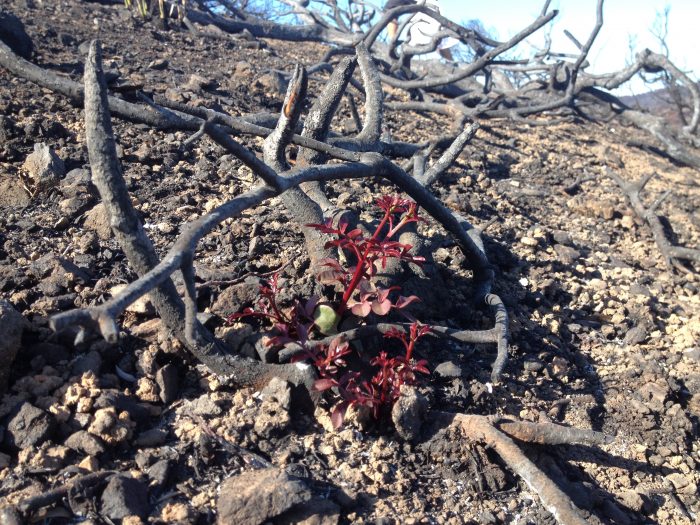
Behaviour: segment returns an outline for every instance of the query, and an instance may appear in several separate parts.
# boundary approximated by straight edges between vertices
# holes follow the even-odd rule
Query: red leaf
[[[387,338],[393,338],[398,339],[404,341],[406,340],[406,333],[396,328],[393,327],[384,333],[384,337]]]
[[[319,391],[324,391],[337,386],[337,382],[333,379],[329,378],[323,378],[315,381],[314,388]]]
[[[318,281],[322,284],[332,284],[337,282],[344,285],[344,274],[339,272],[336,270],[326,270],[318,273],[316,277]]]
[[[418,372],[420,372],[426,374],[430,374],[430,372],[428,368],[427,369],[427,364],[428,364],[426,360],[421,360],[416,363],[416,364],[412,366],[413,371]]]
[[[361,238],[363,234],[361,230],[358,228],[356,228],[346,234],[347,238],[353,240],[359,238]]]
[[[382,301],[376,300],[371,303],[371,308],[374,313],[380,316],[384,316],[384,315],[388,314],[391,309],[392,305],[390,300],[386,299]]]
[[[345,416],[347,411],[349,407],[349,402],[344,401],[338,404],[332,409],[331,416],[331,420],[334,428],[337,429],[341,427],[344,421]]]
[[[359,317],[364,317],[368,316],[372,308],[371,304],[368,302],[361,302],[353,305],[351,309],[353,314]]]
[[[417,301],[421,301],[419,300],[421,299],[414,295],[412,295],[408,297],[400,296],[397,300],[395,304],[395,308],[400,309],[404,308],[410,304]]]

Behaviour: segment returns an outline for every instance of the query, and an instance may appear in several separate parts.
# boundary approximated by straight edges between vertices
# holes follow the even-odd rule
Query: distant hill
[[[681,124],[677,106],[673,100],[672,96],[668,89],[664,88],[651,91],[637,95],[620,97],[621,101],[630,107],[644,110],[656,115],[660,115],[665,117],[672,123],[677,125]],[[681,86],[681,94],[686,107],[685,114],[688,119],[692,110],[690,96],[688,89]]]

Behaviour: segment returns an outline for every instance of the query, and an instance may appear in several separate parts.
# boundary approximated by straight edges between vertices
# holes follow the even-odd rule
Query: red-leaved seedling
[[[373,288],[369,281],[376,271],[376,262],[380,263],[382,268],[386,267],[387,259],[394,258],[421,265],[426,259],[410,254],[411,246],[391,239],[407,224],[424,220],[418,216],[417,206],[415,202],[395,196],[384,196],[377,200],[377,205],[384,213],[371,238],[366,238],[358,227],[349,231],[347,220],[341,219],[337,227],[333,226],[332,219],[327,220],[325,224],[308,224],[321,232],[337,237],[326,243],[326,248],[333,247],[350,252],[356,261],[354,267],[346,268],[335,259],[326,259],[321,262],[326,269],[318,275],[320,282],[330,284],[336,282],[342,286],[343,294],[340,302],[335,312],[340,316],[344,314],[353,295],[358,288],[365,294],[370,290],[376,292],[379,300],[375,303],[357,308],[353,313],[359,316],[366,316],[371,311],[383,316],[396,304],[386,304],[389,291]],[[367,303],[361,296],[359,301],[353,301],[352,305]],[[410,303],[403,299],[401,303],[402,307]]]
[[[417,296],[399,297],[392,302],[390,293],[400,290],[398,286],[379,288],[371,282],[378,265],[385,269],[388,259],[394,258],[420,265],[425,259],[410,253],[412,246],[392,239],[408,224],[421,221],[416,203],[396,196],[384,196],[377,200],[377,205],[384,213],[371,237],[367,238],[359,228],[350,229],[346,220],[340,220],[336,227],[330,219],[324,224],[307,225],[334,237],[326,243],[326,248],[335,247],[353,258],[355,265],[347,268],[337,260],[329,258],[322,261],[323,270],[317,276],[320,282],[327,284],[339,284],[343,295],[337,304],[319,303],[318,298],[313,297],[306,301],[295,300],[291,308],[284,309],[278,304],[277,297],[279,291],[278,274],[274,274],[268,285],[261,286],[257,310],[246,308],[243,312],[229,316],[229,322],[247,317],[269,318],[276,334],[267,344],[280,346],[294,341],[304,349],[294,360],[309,359],[317,369],[319,377],[314,386],[318,391],[332,391],[340,398],[331,411],[332,424],[337,428],[342,425],[347,411],[352,405],[370,408],[375,418],[386,412],[400,396],[401,385],[414,384],[418,373],[429,374],[425,359],[415,362],[412,357],[416,342],[430,331],[430,326],[420,324],[402,310],[412,303],[419,300]],[[329,345],[307,345],[315,330],[328,335],[348,313],[363,319],[373,313],[378,316],[388,315],[393,308],[413,321],[407,333],[394,328],[385,334],[385,338],[399,340],[404,346],[404,355],[392,356],[385,350],[380,351],[368,363],[377,370],[372,375],[363,370],[348,370],[347,356],[353,353],[353,347],[339,335]]]
[[[361,372],[342,372],[347,364],[343,357],[351,352],[348,343],[336,338],[329,346],[323,346],[310,354],[321,378],[316,381],[315,388],[320,391],[335,389],[341,400],[332,408],[331,417],[335,429],[342,425],[347,410],[352,406],[365,406],[371,409],[375,418],[379,418],[382,412],[390,408],[400,396],[401,386],[415,384],[418,373],[429,374],[426,360],[412,361],[412,355],[417,341],[430,332],[430,327],[413,321],[407,334],[394,328],[385,334],[385,338],[394,338],[402,342],[405,351],[403,355],[392,357],[385,351],[381,351],[369,363],[378,369],[369,381],[363,380]]]
[[[271,278],[267,285],[262,285],[259,290],[258,309],[246,308],[240,313],[235,313],[227,317],[227,322],[231,323],[242,318],[251,317],[265,318],[273,322],[273,328],[277,335],[268,341],[268,345],[280,346],[290,342],[298,342],[302,344],[309,339],[309,333],[314,325],[313,315],[318,303],[318,298],[314,296],[305,301],[296,300],[291,308],[285,309],[278,304],[277,297],[279,290],[279,274],[275,273]]]

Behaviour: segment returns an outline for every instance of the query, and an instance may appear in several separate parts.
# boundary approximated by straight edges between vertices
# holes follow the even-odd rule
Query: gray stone
[[[17,409],[15,415],[11,417],[7,429],[6,439],[9,445],[18,449],[22,449],[39,445],[50,438],[55,428],[55,420],[50,414],[34,406],[27,402],[23,402]]]
[[[65,442],[65,446],[73,450],[92,456],[96,456],[104,452],[106,448],[102,441],[97,437],[84,430],[80,430],[68,437]]]
[[[572,240],[570,235],[568,232],[560,230],[556,230],[552,232],[552,237],[555,242],[559,244],[568,245],[572,245]]]
[[[101,513],[112,520],[120,520],[126,517],[135,515],[145,519],[149,513],[148,494],[147,489],[139,480],[119,475],[111,478],[101,497]]]
[[[189,90],[196,92],[200,92],[208,89],[216,87],[216,81],[202,76],[197,74],[191,74],[187,82],[184,87]]]
[[[214,402],[206,393],[198,398],[192,401],[192,410],[194,414],[201,416],[216,416],[221,415],[222,411],[221,407]]]
[[[4,42],[11,50],[23,58],[30,59],[33,51],[33,44],[31,39],[25,30],[24,25],[20,19],[11,13],[3,9],[0,9],[0,41]]]
[[[291,408],[291,391],[289,383],[286,381],[277,377],[273,377],[265,387],[261,390],[261,398],[265,401],[272,401],[279,405],[281,409],[288,410]]]
[[[261,392],[262,402],[258,416],[255,421],[254,430],[259,435],[269,438],[282,432],[287,428],[291,421],[290,411],[291,405],[291,389],[288,382],[276,377],[275,376]]]
[[[28,205],[31,201],[29,193],[22,187],[21,180],[17,177],[8,177],[0,176],[0,207],[17,208],[21,208]]]
[[[281,73],[276,71],[271,71],[264,74],[257,79],[256,83],[263,87],[265,91],[271,94],[285,94],[287,87],[287,81]]]
[[[177,368],[171,364],[167,364],[156,372],[155,380],[159,388],[159,395],[163,403],[168,404],[175,400],[179,391],[179,376]]]
[[[235,524],[240,525],[258,525],[277,517],[297,505],[310,501],[313,495],[307,486],[300,480],[293,478],[283,471],[276,468],[270,468],[261,470],[249,471],[228,479],[222,484],[217,503],[218,516],[217,523],[221,525]]]
[[[149,467],[146,472],[151,481],[151,485],[154,485],[158,487],[163,487],[167,482],[173,467],[173,462],[168,459],[161,459]]]
[[[107,240],[112,237],[112,233],[108,215],[107,214],[104,204],[100,203],[96,205],[86,213],[85,218],[84,227],[93,230],[101,240]]]
[[[26,326],[26,322],[24,318],[13,306],[10,302],[0,298],[0,394],[3,393],[7,385],[10,368],[19,350],[21,343],[22,334]]]
[[[527,357],[523,363],[523,367],[526,371],[535,372],[539,371],[543,369],[545,365],[542,361],[534,357]]]
[[[285,513],[275,521],[281,525],[337,525],[340,520],[340,507],[332,501],[319,497],[317,497],[305,504],[296,506]]]
[[[643,343],[647,337],[647,331],[645,327],[641,325],[638,325],[628,330],[624,338],[624,343],[628,345],[635,345]]]
[[[167,431],[160,429],[154,428],[142,432],[134,441],[134,446],[147,448],[148,447],[154,447],[159,446],[165,443],[167,436]]]
[[[559,261],[567,265],[573,264],[575,262],[581,257],[581,253],[577,250],[568,246],[561,244],[554,244],[553,247],[557,255]]]
[[[44,143],[38,143],[34,145],[34,152],[29,155],[25,161],[23,168],[33,180],[36,191],[44,191],[58,185],[60,181],[65,175],[65,167],[64,163],[48,145]]]
[[[83,214],[93,206],[95,199],[92,195],[84,191],[80,191],[80,188],[72,187],[71,189],[76,190],[76,195],[64,199],[59,202],[59,210],[63,215],[62,219],[66,220],[68,225],[71,225],[70,220],[72,220]]]
[[[68,187],[77,184],[91,184],[91,175],[89,171],[81,168],[77,168],[68,172],[64,178],[61,184],[62,188],[64,186]]]
[[[401,390],[401,395],[392,408],[392,417],[397,433],[404,439],[408,441],[414,441],[419,437],[422,424],[428,409],[428,400],[414,387],[406,385],[402,385]]]
[[[636,512],[641,512],[644,506],[644,500],[640,494],[634,490],[626,489],[622,489],[618,495],[619,500],[628,508]]]
[[[440,377],[445,378],[454,378],[461,377],[462,371],[460,367],[451,361],[447,361],[439,364],[435,369],[435,374]]]
[[[71,375],[81,375],[86,372],[92,372],[99,377],[102,365],[102,357],[97,351],[93,350],[86,354],[79,356],[73,364],[71,370]]]
[[[233,285],[222,291],[211,307],[211,311],[222,316],[227,316],[241,311],[243,307],[252,305],[257,301],[261,282],[257,277],[248,277],[241,283]]]
[[[147,65],[148,69],[157,70],[164,70],[168,68],[169,66],[169,62],[167,59],[159,58],[152,61]]]

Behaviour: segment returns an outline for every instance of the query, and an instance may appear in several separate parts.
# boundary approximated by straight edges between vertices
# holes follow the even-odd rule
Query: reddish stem
[[[406,349],[406,356],[405,358],[407,363],[410,362],[412,355],[413,350],[415,345],[416,340],[417,339],[412,336],[408,345]]]
[[[287,318],[282,313],[279,309],[274,298],[269,298],[268,300],[273,310],[277,317],[277,321],[283,323],[288,323]],[[271,316],[269,316],[273,318],[275,317]]]
[[[377,227],[371,239],[366,243],[366,247],[364,252],[358,261],[352,278],[344,293],[340,304],[336,313],[341,316],[346,309],[348,301],[361,281],[362,278],[366,276],[366,263],[373,243],[386,223],[391,213],[386,211],[384,216]]]

